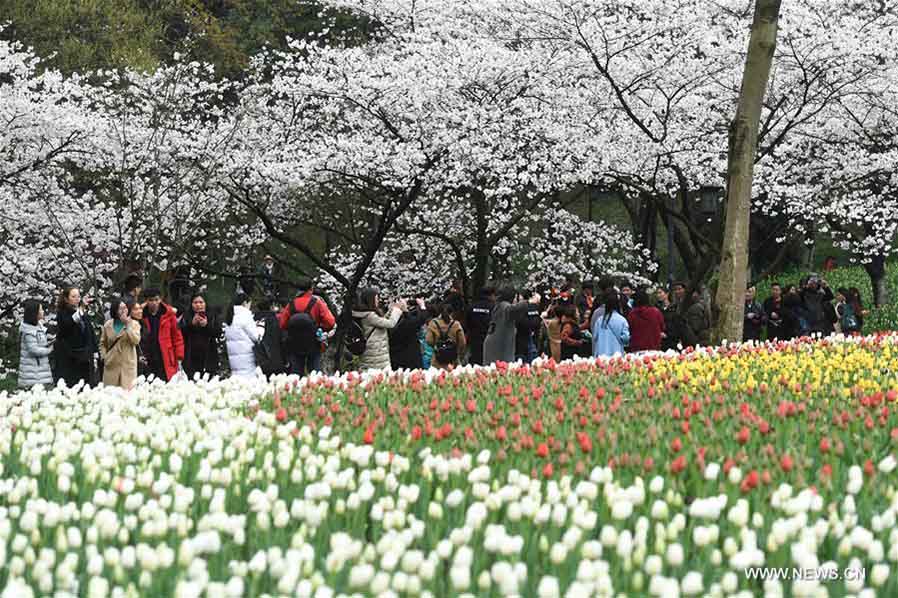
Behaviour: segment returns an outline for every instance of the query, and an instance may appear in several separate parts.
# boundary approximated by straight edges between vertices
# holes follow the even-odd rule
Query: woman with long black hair
[[[606,356],[623,355],[630,340],[630,333],[628,321],[621,313],[621,299],[616,291],[610,291],[605,294],[603,316],[596,320],[593,331],[593,356]]]
[[[403,313],[407,308],[406,302],[401,300],[391,305],[389,311],[385,313],[382,307],[379,290],[374,287],[367,287],[361,291],[358,304],[352,311],[352,317],[358,321],[362,329],[362,333],[366,339],[365,349],[361,356],[358,367],[360,371],[371,369],[390,369],[392,365],[390,356],[388,331],[394,329]]]
[[[432,360],[432,367],[440,369],[447,369],[458,364],[467,347],[464,331],[460,322],[454,317],[455,311],[452,303],[446,301],[440,307],[440,315],[429,322],[426,334],[426,342],[435,349]]]
[[[228,357],[232,376],[239,377],[254,377],[256,372],[255,346],[261,339],[265,331],[257,326],[251,311],[251,300],[245,293],[238,291],[234,297],[232,305],[228,308],[225,318],[225,334]]]
[[[208,374],[214,376],[219,374],[219,338],[222,331],[220,318],[208,309],[204,294],[194,293],[191,299],[190,306],[181,317],[179,323],[184,341],[185,349],[185,356],[182,364],[185,372],[189,378],[193,379],[195,374]]]
[[[44,317],[43,306],[39,300],[29,299],[24,302],[23,322],[20,327],[20,340],[21,348],[17,382],[19,388],[26,389],[39,385],[50,386],[53,382],[53,376],[49,357],[53,350],[48,344],[46,330],[43,323]]]
[[[82,299],[80,291],[77,287],[69,286],[63,289],[57,301],[57,313],[56,317],[57,331],[55,342],[56,369],[55,376],[57,380],[63,380],[68,387],[73,387],[81,381],[90,384],[94,368],[93,362],[94,354],[97,349],[97,341],[87,309],[91,302],[89,298]]]

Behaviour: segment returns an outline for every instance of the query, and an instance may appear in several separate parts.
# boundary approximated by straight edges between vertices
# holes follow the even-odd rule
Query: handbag
[[[189,382],[189,378],[183,368],[183,364],[179,362],[178,365],[178,370],[172,377],[170,381],[172,383],[178,383]]]

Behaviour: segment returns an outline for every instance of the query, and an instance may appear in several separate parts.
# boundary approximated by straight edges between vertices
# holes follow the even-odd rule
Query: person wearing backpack
[[[53,349],[48,340],[46,330],[43,323],[44,317],[44,311],[41,302],[33,299],[24,301],[24,310],[23,321],[20,327],[20,338],[21,348],[17,382],[20,389],[29,389],[37,385],[42,385],[48,387],[53,384],[53,376],[50,363],[50,355]]]
[[[378,289],[374,287],[367,287],[361,291],[358,304],[351,312],[358,334],[348,333],[352,344],[347,346],[352,354],[359,356],[358,370],[363,371],[373,369],[391,369],[392,365],[390,359],[388,331],[395,328],[403,312],[407,310],[407,304],[403,299],[392,304],[389,310],[386,314],[382,308]]]
[[[427,326],[426,342],[435,348],[431,364],[433,368],[447,369],[452,365],[457,365],[466,348],[466,342],[465,335],[460,322],[453,317],[453,305],[447,301],[441,305],[439,317],[433,318]]]
[[[850,335],[860,331],[860,322],[853,305],[847,300],[850,295],[849,289],[839,288],[836,293],[836,304],[835,309],[838,321],[836,325],[838,330],[843,334]]]
[[[283,308],[278,317],[280,328],[287,333],[286,350],[291,374],[302,376],[312,372],[321,370],[321,334],[331,331],[335,325],[335,318],[324,300],[313,294],[313,285],[311,279],[304,277],[297,282],[297,296]]]

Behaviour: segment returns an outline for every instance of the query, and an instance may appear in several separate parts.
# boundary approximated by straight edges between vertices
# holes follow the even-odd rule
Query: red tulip
[[[682,448],[682,442],[679,437],[675,437],[671,443],[671,449],[674,453],[679,452]]]
[[[821,438],[819,448],[820,452],[825,454],[829,452],[831,446],[830,442],[828,438],[824,437],[825,438]]]
[[[794,463],[792,459],[788,454],[784,454],[780,460],[780,465],[784,472],[788,473],[793,469]]]
[[[872,477],[875,471],[873,463],[871,459],[867,459],[864,464],[864,472],[868,477]]]
[[[363,440],[365,444],[373,444],[375,436],[374,437],[374,432],[372,427],[368,427],[364,434]]]
[[[742,481],[740,488],[742,492],[746,492],[757,487],[760,480],[760,476],[756,470],[752,470]]]
[[[476,402],[472,399],[468,399],[466,402],[466,409],[468,413],[474,413],[476,410]]]
[[[549,449],[546,443],[540,443],[537,447],[536,452],[538,457],[543,458],[548,457],[549,453]]]
[[[552,463],[550,462],[551,463],[546,463],[542,470],[543,477],[547,478],[551,478],[553,475],[554,471]]]
[[[286,410],[282,407],[279,407],[276,413],[276,420],[279,422],[284,422],[287,418],[287,414]]]
[[[670,471],[675,474],[679,474],[681,472],[685,469],[687,465],[687,461],[685,455],[680,455],[671,463],[670,467]]]
[[[497,430],[496,432],[496,436],[497,440],[503,442],[507,440],[507,432],[505,427],[504,426],[500,426]]]
[[[737,442],[741,445],[745,445],[749,441],[750,437],[750,432],[749,427],[743,426],[738,433],[736,437]]]
[[[583,453],[590,453],[592,449],[592,441],[588,434],[582,433],[578,433],[578,441],[580,448]]]
[[[422,430],[420,426],[416,425],[417,426],[414,426],[411,432],[412,439],[416,441],[420,440],[422,436]]]

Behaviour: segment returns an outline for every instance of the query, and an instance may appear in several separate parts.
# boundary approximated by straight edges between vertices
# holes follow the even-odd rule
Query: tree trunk
[[[713,340],[718,343],[724,340],[741,342],[743,331],[744,309],[744,293],[746,289],[749,241],[749,230],[753,169],[757,148],[757,138],[762,107],[773,59],[776,43],[778,23],[782,0],[756,0],[751,33],[736,115],[729,130],[726,219],[720,267],[720,276],[715,302],[719,316]]]
[[[471,275],[470,290],[466,289],[467,299],[471,301],[478,297],[481,288],[486,285],[489,274],[489,269],[491,249],[488,245],[487,238],[487,215],[488,209],[485,198],[480,194],[471,190],[475,212],[476,228],[474,267]]]
[[[886,283],[885,256],[879,255],[872,258],[870,262],[864,265],[866,271],[870,278],[873,297],[873,304],[877,307],[887,304],[889,299],[888,294],[888,288]]]

